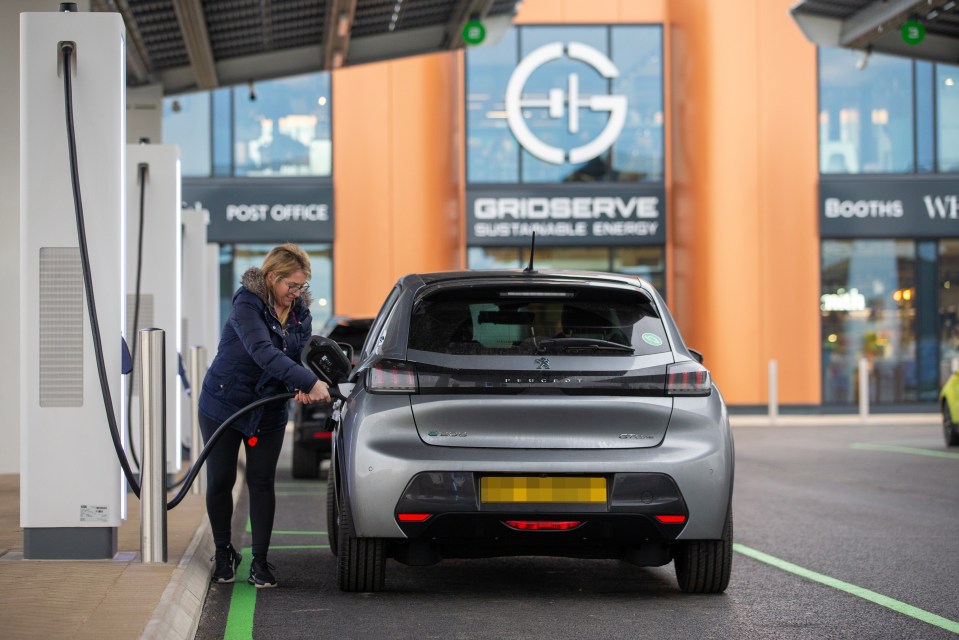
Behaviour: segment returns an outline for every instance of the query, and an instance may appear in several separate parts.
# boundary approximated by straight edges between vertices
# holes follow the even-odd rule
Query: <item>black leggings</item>
[[[267,556],[273,525],[275,509],[274,483],[278,459],[282,446],[285,430],[281,428],[262,434],[258,434],[255,446],[250,446],[243,434],[229,427],[213,447],[205,463],[207,476],[206,504],[215,546],[224,547],[231,542],[233,507],[232,491],[236,481],[239,447],[241,442],[245,444],[246,460],[246,481],[249,492],[252,539],[252,552],[254,556]],[[221,423],[200,413],[199,420],[204,442],[208,441]]]

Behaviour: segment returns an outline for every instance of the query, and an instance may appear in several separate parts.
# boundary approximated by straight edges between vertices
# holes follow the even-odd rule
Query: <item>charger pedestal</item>
[[[139,331],[148,328],[162,328],[166,335],[164,371],[166,425],[165,448],[166,474],[176,474],[182,467],[181,442],[182,433],[181,408],[183,394],[179,390],[177,346],[180,342],[183,280],[181,270],[181,182],[179,148],[175,145],[151,144],[129,144],[126,150],[127,201],[126,212],[126,327],[124,333],[132,349],[134,336],[139,342]],[[141,391],[140,362],[144,345],[137,344],[133,373],[133,394],[124,389],[125,398],[132,398],[128,413],[131,422],[134,448],[139,457],[144,449],[141,439]],[[139,312],[135,314],[140,227],[140,209],[141,187],[143,196],[143,238],[140,262],[140,297]],[[134,315],[138,326],[133,327]]]
[[[71,73],[79,171],[93,284],[113,411],[120,421],[123,391],[120,344],[124,320],[123,287],[123,232],[125,128],[125,29],[119,13],[23,13],[20,17],[20,363],[21,521],[25,559],[103,559],[116,555],[118,527],[125,516],[125,485],[109,431],[87,314],[71,181],[66,124],[63,73]],[[63,69],[60,43],[74,43],[71,69]]]

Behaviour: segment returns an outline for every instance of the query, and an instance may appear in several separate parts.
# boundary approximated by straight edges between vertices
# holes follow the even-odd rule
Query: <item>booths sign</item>
[[[820,184],[821,212],[820,219],[820,236],[846,238],[855,237],[959,237],[959,182],[954,179],[924,179],[911,176],[901,181],[885,178],[881,181],[862,179],[823,180]]]

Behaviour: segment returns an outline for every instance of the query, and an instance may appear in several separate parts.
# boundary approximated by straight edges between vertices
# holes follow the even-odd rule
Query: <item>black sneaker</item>
[[[241,561],[241,556],[231,544],[225,547],[216,549],[215,556],[210,559],[215,561],[215,566],[211,580],[216,583],[232,583],[235,579],[235,572]]]
[[[277,586],[277,582],[273,574],[275,567],[264,558],[255,556],[252,561],[248,583],[253,585],[257,588],[271,588]]]

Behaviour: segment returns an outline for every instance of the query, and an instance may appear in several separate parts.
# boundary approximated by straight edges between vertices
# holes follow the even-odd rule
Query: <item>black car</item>
[[[293,415],[294,429],[292,464],[292,474],[295,479],[314,479],[320,477],[321,463],[330,457],[332,425],[330,421],[331,406],[326,403],[307,405],[294,403]],[[334,316],[316,333],[352,348],[352,353],[359,353],[372,323],[372,318],[355,318],[344,316]]]

